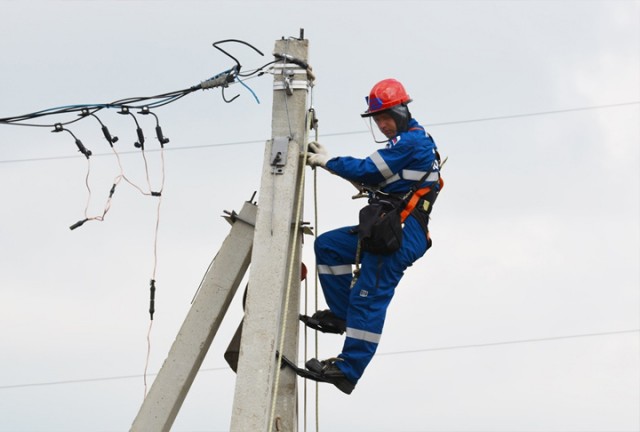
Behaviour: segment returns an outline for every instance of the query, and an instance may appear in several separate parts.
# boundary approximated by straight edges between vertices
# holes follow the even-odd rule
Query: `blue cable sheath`
[[[236,80],[250,92],[253,96],[258,104],[260,104],[260,101],[255,93],[250,87],[237,77],[236,76]]]

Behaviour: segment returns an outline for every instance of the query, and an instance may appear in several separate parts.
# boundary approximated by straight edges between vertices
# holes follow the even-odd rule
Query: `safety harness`
[[[421,199],[423,200],[422,210],[423,210],[429,213],[434,202],[440,190],[442,190],[444,184],[443,179],[439,176],[438,182],[439,186],[439,190],[434,190],[430,187],[426,187],[413,191],[406,201],[406,204],[401,213],[401,221],[404,222],[405,220],[416,208]]]
[[[432,185],[421,188],[418,188],[432,172],[429,169],[414,185],[407,193],[402,196],[390,194],[385,194],[379,191],[372,191],[369,202],[383,200],[390,202],[398,208],[402,209],[400,215],[401,222],[404,223],[407,217],[417,210],[423,212],[424,217],[416,217],[419,221],[424,229],[426,235],[428,232],[428,218],[437,197],[444,185],[442,177],[438,174],[437,189]],[[436,150],[436,161],[439,167],[442,165],[439,153]]]
[[[406,219],[416,208],[422,198],[423,202],[421,208],[427,215],[427,223],[428,221],[428,216],[431,210],[439,192],[442,190],[444,183],[442,177],[438,174],[438,183],[439,187],[436,191],[430,186],[418,189],[418,188],[426,179],[431,173],[429,169],[420,180],[415,183],[408,193],[404,196],[399,204],[405,206],[401,212],[401,221],[403,224]],[[437,165],[441,168],[441,158],[439,152],[435,151]],[[419,126],[409,129],[409,131],[418,130],[424,131],[423,127]],[[425,233],[427,233],[427,226],[421,222],[421,223],[425,229]]]

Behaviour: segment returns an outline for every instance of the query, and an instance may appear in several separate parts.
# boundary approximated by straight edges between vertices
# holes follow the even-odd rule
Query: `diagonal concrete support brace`
[[[232,218],[233,225],[230,232],[206,273],[193,303],[162,367],[140,409],[133,423],[131,432],[169,431],[191,386],[225,314],[249,265],[253,244],[257,205],[247,202],[237,216]]]

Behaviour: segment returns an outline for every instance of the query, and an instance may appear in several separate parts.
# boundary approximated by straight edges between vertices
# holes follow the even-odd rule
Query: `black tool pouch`
[[[360,210],[359,219],[358,234],[362,250],[374,254],[387,255],[396,251],[401,247],[403,234],[402,225],[399,206],[395,206],[389,202],[381,200],[371,203]]]

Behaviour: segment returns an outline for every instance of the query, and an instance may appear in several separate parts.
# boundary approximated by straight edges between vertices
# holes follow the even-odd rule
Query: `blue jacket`
[[[436,155],[437,148],[433,139],[416,120],[411,119],[408,125],[409,130],[388,141],[385,148],[380,149],[364,159],[349,157],[334,157],[328,161],[326,167],[332,172],[348,180],[371,187],[378,187],[382,192],[400,194],[408,192],[415,183],[429,170],[429,175],[420,187],[428,186],[438,187],[439,166]]]

